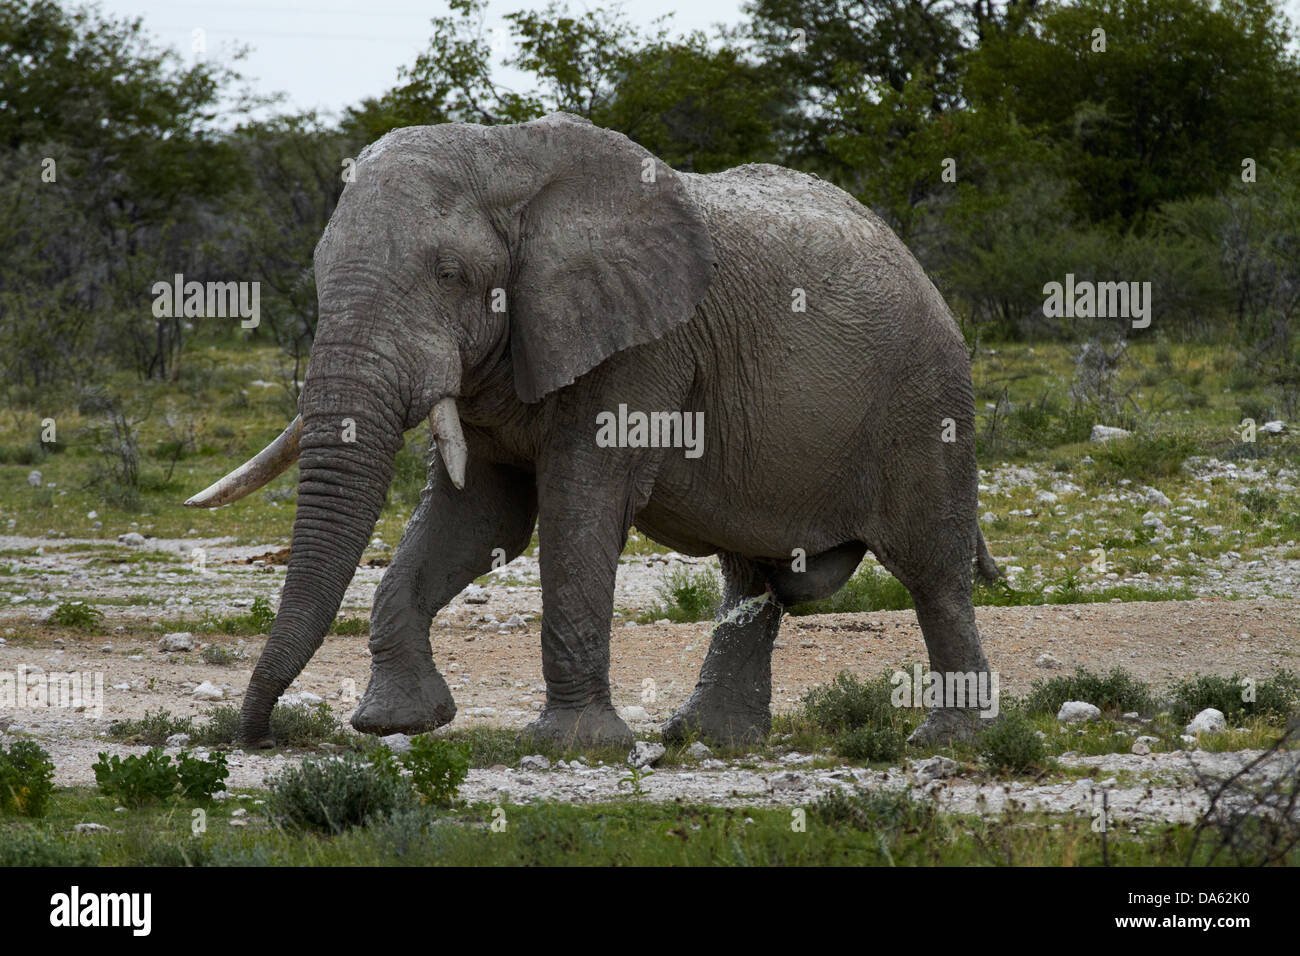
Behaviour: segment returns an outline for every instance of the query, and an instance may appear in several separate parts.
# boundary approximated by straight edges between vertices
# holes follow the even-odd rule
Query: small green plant
[[[685,568],[675,568],[659,586],[657,590],[663,603],[644,612],[639,618],[643,624],[662,619],[680,623],[711,620],[721,602],[721,584],[717,574],[712,568],[706,567],[695,571]]]
[[[401,764],[410,772],[412,785],[424,803],[445,806],[453,801],[468,774],[471,750],[468,744],[439,739],[428,735],[419,735],[412,739],[410,751],[400,757]]]
[[[369,634],[369,619],[362,617],[353,617],[351,618],[338,618],[331,626],[329,633],[342,636],[363,636]]]
[[[834,613],[851,613],[888,610],[904,610],[913,608],[912,597],[903,584],[882,568],[866,564],[834,595],[829,598],[793,605],[788,612],[793,616]]]
[[[855,729],[837,738],[834,746],[837,753],[849,759],[877,762],[894,762],[902,756],[905,745],[905,735],[901,729],[889,728],[876,728],[863,726]]]
[[[1264,516],[1277,512],[1279,505],[1279,499],[1276,494],[1252,487],[1239,492],[1238,497],[1243,507],[1252,514],[1258,516]]]
[[[1200,451],[1199,443],[1191,435],[1170,433],[1153,436],[1136,435],[1109,440],[1092,452],[1096,477],[1103,481],[1114,482],[1127,478],[1133,481],[1150,482],[1177,474],[1185,460]]]
[[[837,828],[847,826],[857,830],[892,834],[905,833],[920,833],[928,830],[937,822],[938,810],[932,801],[915,799],[907,793],[873,790],[857,790],[849,792],[837,787],[821,796],[811,807],[811,815],[824,824]]]
[[[232,663],[236,660],[235,656],[229,649],[222,645],[216,644],[210,644],[202,650],[200,657],[205,663],[213,665],[228,665]]]
[[[224,789],[224,783],[228,776],[228,772],[225,755],[218,753],[206,759],[191,756],[189,752],[183,751],[178,755],[177,768],[180,795],[184,798],[193,801],[203,801],[210,800],[214,794]]]
[[[873,681],[864,682],[848,671],[841,671],[832,683],[811,688],[805,693],[802,703],[803,714],[817,727],[831,733],[844,733],[862,728],[881,730],[892,730],[898,726],[899,710],[893,703],[894,686],[888,674],[883,674]]]
[[[86,867],[99,865],[99,850],[93,843],[82,840],[70,842],[28,826],[5,829],[0,845],[0,868],[17,867]]]
[[[137,807],[155,800],[165,800],[175,793],[179,780],[177,771],[170,757],[156,746],[143,755],[130,755],[125,758],[99,753],[97,762],[92,766],[100,792],[119,800],[124,806]]]
[[[1025,699],[1025,711],[1031,715],[1046,715],[1055,716],[1065,701],[1086,701],[1103,710],[1111,711],[1149,713],[1156,707],[1156,701],[1149,686],[1118,666],[1105,675],[1093,673],[1080,666],[1073,675],[1056,677],[1046,682],[1035,681]]]
[[[155,712],[146,711],[142,718],[119,720],[109,725],[108,736],[113,739],[155,747],[162,747],[170,736],[182,733],[196,736],[191,717],[174,717],[166,709]]]
[[[413,805],[411,786],[402,778],[392,757],[386,750],[378,750],[370,761],[350,752],[339,757],[305,759],[300,766],[288,767],[268,782],[267,812],[274,824],[288,831],[311,831],[337,835],[355,827],[362,827]]]
[[[92,631],[102,628],[104,621],[104,615],[99,609],[83,601],[61,602],[51,613],[48,619],[49,623],[81,630]]]
[[[1300,678],[1292,672],[1284,670],[1263,681],[1253,681],[1238,673],[1229,676],[1201,675],[1178,682],[1170,690],[1170,709],[1175,722],[1184,724],[1205,708],[1216,708],[1234,723],[1252,717],[1258,717],[1275,726],[1284,726],[1300,707]]]
[[[257,597],[247,613],[217,618],[207,617],[197,626],[200,630],[231,635],[251,635],[268,633],[275,619],[276,614],[264,597]]]
[[[18,740],[7,751],[0,747],[0,813],[15,813],[31,817],[38,817],[43,815],[53,791],[54,766],[48,753],[33,741]]]
[[[626,783],[631,783],[631,793],[634,797],[641,798],[649,793],[642,786],[642,781],[655,773],[649,766],[640,766],[628,760],[628,775],[619,779],[619,787]]]
[[[981,757],[992,770],[1019,772],[1041,766],[1046,758],[1046,749],[1043,739],[1039,737],[1029,719],[1018,711],[1007,711],[978,737]]]

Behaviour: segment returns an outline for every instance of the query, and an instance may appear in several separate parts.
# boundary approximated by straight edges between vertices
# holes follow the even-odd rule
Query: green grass
[[[334,835],[272,827],[252,799],[216,803],[205,809],[205,831],[195,837],[188,807],[152,805],[115,814],[114,801],[85,788],[57,791],[46,818],[36,823],[0,821],[0,863],[119,866],[236,865],[323,866],[335,865],[506,866],[742,866],[936,865],[955,866],[1101,866],[1102,842],[1086,816],[1011,813],[995,818],[950,815],[900,795],[847,791],[801,807],[802,819],[789,808],[730,808],[623,801],[596,805],[476,805],[458,809],[416,808]],[[1145,826],[1137,835],[1116,827],[1108,834],[1106,862],[1115,865],[1174,865],[1183,863],[1193,838],[1190,826]],[[84,836],[68,832],[79,822],[98,822],[111,828],[112,834]],[[246,826],[233,826],[232,810],[247,809]],[[1207,862],[1211,846],[1205,845],[1192,862]],[[245,790],[248,797],[262,799],[266,794]],[[1300,862],[1300,853],[1292,851],[1289,862]]]
[[[642,623],[650,623],[663,619],[679,623],[712,620],[722,600],[722,586],[718,573],[708,566],[694,570],[683,567],[676,568],[668,574],[658,588],[661,603],[642,612],[636,619]]]

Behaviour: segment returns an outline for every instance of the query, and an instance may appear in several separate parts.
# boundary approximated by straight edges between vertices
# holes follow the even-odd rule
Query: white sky
[[[336,111],[395,86],[399,66],[408,65],[426,48],[431,35],[430,18],[448,15],[447,0],[101,0],[102,10],[120,17],[142,16],[158,44],[173,46],[188,56],[195,27],[206,30],[209,57],[217,57],[232,44],[254,48],[237,66],[259,93],[288,92],[288,108]],[[672,13],[671,31],[709,30],[714,23],[738,24],[742,19],[741,0],[633,0],[621,7],[629,20],[644,28],[663,14]],[[545,0],[492,0],[488,8],[487,29],[502,24],[501,16],[518,10],[545,8]],[[569,9],[576,12],[595,7],[613,8],[617,2],[570,0]],[[498,65],[496,74],[507,86],[519,81]]]
[[[237,66],[260,93],[287,92],[287,110],[315,108],[333,112],[394,86],[399,66],[411,64],[431,36],[430,17],[447,14],[446,0],[100,0],[103,10],[121,16],[142,16],[156,41],[189,54],[192,30],[200,26],[207,32],[208,56],[217,56],[232,43],[252,46],[252,52]],[[711,28],[714,23],[737,24],[743,19],[740,0],[632,0],[621,5],[629,20],[643,27],[669,12],[674,32]],[[545,0],[491,0],[487,24],[489,29],[501,23],[501,15],[520,9],[544,8]],[[570,0],[569,9],[576,12],[594,6],[615,7],[617,0]],[[1284,0],[1293,23],[1300,23],[1300,0]],[[507,85],[518,84],[518,77],[498,68],[497,77]]]

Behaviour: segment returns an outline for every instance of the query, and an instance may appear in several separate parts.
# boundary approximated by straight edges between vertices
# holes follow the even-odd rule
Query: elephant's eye
[[[462,272],[459,263],[453,260],[443,259],[437,262],[435,269],[437,279],[442,283],[453,283],[459,280],[462,276]]]

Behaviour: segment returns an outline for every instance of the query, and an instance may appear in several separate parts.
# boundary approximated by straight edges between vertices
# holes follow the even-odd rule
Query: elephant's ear
[[[627,137],[562,113],[528,123],[495,129],[505,161],[531,183],[523,190],[518,242],[507,301],[516,392],[529,404],[574,381],[616,352],[654,340],[689,320],[706,293],[713,273],[714,250],[703,219],[677,173]]]

